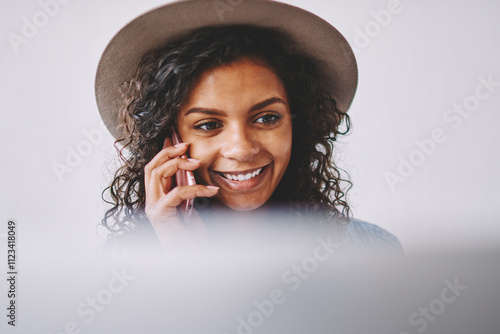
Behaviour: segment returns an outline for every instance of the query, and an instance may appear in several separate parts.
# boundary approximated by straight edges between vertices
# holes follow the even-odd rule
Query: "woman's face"
[[[197,182],[220,187],[216,198],[231,209],[242,211],[252,210],[258,208],[268,201],[284,174],[290,159],[292,144],[292,124],[287,94],[281,81],[273,71],[247,58],[242,58],[232,63],[204,72],[193,89],[186,103],[177,116],[178,129],[183,141],[190,144],[189,156],[201,160],[201,164],[195,173]]]

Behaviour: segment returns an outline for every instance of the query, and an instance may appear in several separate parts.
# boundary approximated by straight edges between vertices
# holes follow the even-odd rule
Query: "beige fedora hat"
[[[355,94],[358,77],[357,66],[353,51],[344,37],[330,24],[312,13],[290,5],[268,0],[185,0],[171,3],[148,12],[131,21],[114,36],[106,48],[100,60],[97,71],[95,85],[97,105],[104,123],[115,138],[120,136],[118,112],[123,103],[119,88],[123,83],[131,80],[143,55],[149,51],[165,45],[179,36],[195,29],[207,26],[246,24],[270,28],[277,28],[290,35],[293,41],[316,60],[320,79],[325,88],[337,101],[338,108],[343,111],[347,111]]]

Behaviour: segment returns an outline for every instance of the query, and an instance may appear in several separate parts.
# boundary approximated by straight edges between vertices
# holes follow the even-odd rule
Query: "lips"
[[[263,168],[264,167],[260,167],[260,168],[249,170],[242,172],[216,172],[220,175],[226,178],[227,179],[235,181],[245,181],[257,176],[258,175],[262,172]]]
[[[239,172],[229,172],[212,171],[213,179],[214,183],[230,190],[239,191],[252,189],[258,187],[263,179],[268,172],[270,164],[265,166]]]

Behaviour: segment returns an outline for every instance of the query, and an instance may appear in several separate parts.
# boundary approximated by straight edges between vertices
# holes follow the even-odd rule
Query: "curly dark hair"
[[[202,73],[206,70],[231,63],[243,57],[255,58],[263,62],[283,81],[290,103],[293,136],[290,162],[282,179],[269,201],[278,205],[286,205],[295,213],[306,216],[312,214],[337,218],[341,217],[349,219],[350,210],[345,198],[345,193],[353,184],[341,175],[345,172],[333,163],[333,145],[339,134],[346,134],[350,127],[350,120],[346,112],[338,109],[334,98],[322,87],[313,58],[305,53],[287,37],[286,33],[273,29],[244,25],[205,27],[189,33],[159,49],[149,52],[143,56],[133,79],[123,85],[124,104],[119,114],[123,134],[115,143],[122,165],[116,172],[110,186],[103,191],[103,199],[113,206],[105,214],[102,224],[113,232],[126,232],[148,222],[145,212],[144,166],[162,149],[165,137],[170,135],[170,126]],[[344,190],[341,182],[346,182],[348,186]],[[105,199],[105,193],[109,192],[110,199]]]

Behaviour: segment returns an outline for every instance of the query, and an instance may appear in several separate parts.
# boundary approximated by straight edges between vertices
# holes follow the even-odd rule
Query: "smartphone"
[[[177,186],[192,185],[196,184],[195,178],[193,172],[188,170],[178,170],[175,175],[175,183]],[[181,217],[185,223],[190,223],[192,213],[194,204],[194,199],[189,199],[182,202],[180,206],[178,207],[181,213]],[[183,142],[175,127],[173,125],[171,130],[172,136],[171,138],[173,145],[176,145]],[[183,154],[180,158],[187,158],[187,154]]]

